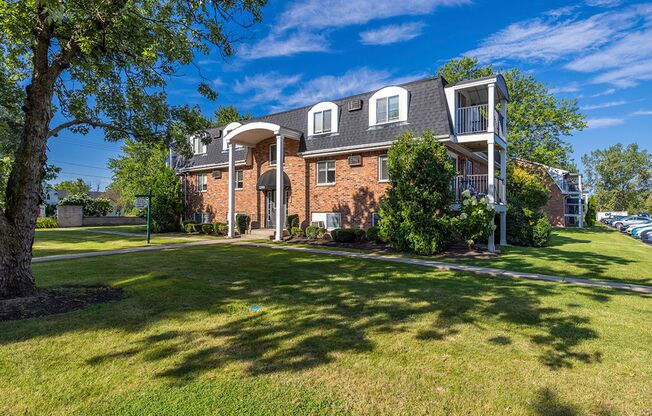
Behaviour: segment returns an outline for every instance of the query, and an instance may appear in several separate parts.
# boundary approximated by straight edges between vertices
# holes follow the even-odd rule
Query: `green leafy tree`
[[[59,205],[64,205],[83,206],[83,214],[86,216],[94,216],[92,217],[106,216],[112,209],[111,201],[105,198],[92,198],[86,193],[82,193],[78,194],[72,194],[67,196],[59,202]]]
[[[88,195],[91,190],[91,185],[85,182],[81,178],[77,178],[75,181],[69,180],[58,183],[54,185],[54,189],[58,191],[66,191],[70,194],[86,194]]]
[[[427,255],[442,251],[450,242],[451,237],[450,220],[447,215],[453,200],[451,185],[456,171],[448,155],[446,147],[437,140],[431,132],[427,132],[421,137],[416,137],[409,132],[398,137],[388,152],[388,168],[391,184],[386,197],[382,201],[380,209],[380,231],[383,239],[391,243],[395,248]]]
[[[626,147],[619,143],[606,149],[594,151],[581,157],[585,167],[584,174],[585,185],[592,191],[596,198],[597,206],[600,211],[626,211],[635,212],[644,210],[646,200],[652,192],[652,155],[646,150],[640,148],[635,142]]]
[[[546,246],[550,239],[552,228],[548,219],[542,212],[542,208],[547,203],[550,192],[542,178],[536,173],[529,171],[514,163],[510,163],[508,167],[507,186],[508,209],[507,214],[507,239],[510,244],[525,246]]]
[[[181,217],[184,211],[184,203],[180,180],[172,169],[164,166],[155,177],[151,188],[153,193],[151,210],[152,226],[154,232],[168,232],[181,230]]]
[[[46,150],[48,140],[66,129],[85,134],[91,128],[101,128],[107,140],[115,141],[132,137],[144,143],[163,142],[186,154],[191,150],[186,136],[203,131],[202,139],[208,140],[207,123],[197,107],[171,106],[168,102],[165,86],[180,66],[192,64],[196,53],[206,54],[213,51],[229,57],[233,52],[232,40],[243,36],[247,27],[259,21],[265,0],[208,0],[204,1],[164,0],[139,1],[133,0],[100,1],[92,0],[1,0],[0,9],[0,74],[10,88],[0,87],[0,102],[13,106],[17,101],[21,122],[14,159],[5,193],[5,207],[0,216],[0,298],[31,295],[36,289],[31,270],[31,250],[42,182],[45,176]],[[214,100],[217,94],[207,81],[198,83],[198,92]],[[55,110],[66,120],[62,124],[51,126]],[[24,95],[16,99],[12,94],[25,85]]]
[[[511,157],[517,157],[553,166],[574,170],[574,166],[571,160],[572,147],[562,138],[586,127],[585,116],[578,111],[577,100],[557,99],[544,84],[536,80],[534,76],[524,73],[517,69],[500,71],[504,77],[509,91],[510,101],[507,107],[508,151]],[[465,57],[458,59],[454,59],[443,65],[437,72],[449,82],[454,83],[462,80],[488,76],[498,72],[490,65],[481,67],[476,59]]]
[[[215,113],[215,126],[225,126],[233,122],[238,122],[251,119],[252,117],[251,113],[240,113],[237,108],[233,105],[229,105],[227,106],[219,106]]]

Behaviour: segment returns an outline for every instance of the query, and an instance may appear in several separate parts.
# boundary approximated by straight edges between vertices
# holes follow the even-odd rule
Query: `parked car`
[[[604,223],[608,225],[613,225],[614,222],[627,218],[627,216],[617,215],[619,216],[615,216],[609,217],[604,219]]]
[[[616,229],[621,230],[622,226],[627,225],[639,223],[648,221],[649,219],[645,217],[633,216],[629,216],[622,219],[616,221],[611,224],[613,225]]]
[[[644,232],[641,238],[642,241],[647,243],[652,244],[652,231],[647,231],[645,232]]]
[[[652,230],[652,221],[651,221],[646,224],[634,227],[630,227],[632,228],[627,231],[634,237],[637,238],[641,238],[641,233],[648,230]]]

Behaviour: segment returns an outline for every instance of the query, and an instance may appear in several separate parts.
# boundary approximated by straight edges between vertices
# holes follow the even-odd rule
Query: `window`
[[[389,175],[387,163],[387,155],[380,155],[378,158],[378,178],[379,182],[388,182],[389,180]]]
[[[207,190],[207,174],[198,174],[196,180],[197,178],[197,191],[200,192],[206,192]]]
[[[191,143],[193,150],[193,154],[197,155],[198,154],[205,154],[207,150],[207,146],[200,140],[202,139],[198,137],[194,137],[191,139]]]
[[[210,223],[211,221],[209,212],[198,212],[194,213],[194,221],[199,224],[201,224]]]
[[[276,165],[277,159],[277,145],[275,144],[271,144],[269,148],[269,165]]]
[[[399,120],[399,98],[398,94],[393,96],[380,98],[376,100],[376,123],[383,123],[395,121]]]
[[[377,212],[373,212],[371,216],[372,226],[375,227],[379,225],[379,213]]]
[[[331,212],[327,213],[312,213],[312,223],[320,223],[324,225],[326,229],[330,230],[338,228],[341,228],[341,214],[336,212]]]
[[[466,160],[465,169],[465,173],[468,175],[472,175],[473,173],[473,161],[468,159]]]
[[[314,134],[326,133],[331,132],[332,110],[324,110],[326,111],[321,111],[313,113],[314,122],[313,127],[314,125]]]
[[[243,189],[243,171],[241,170],[236,170],[235,173],[235,188],[236,190],[240,190]]]
[[[321,161],[317,163],[317,185],[331,184],[335,184],[336,177],[335,172],[335,161]]]

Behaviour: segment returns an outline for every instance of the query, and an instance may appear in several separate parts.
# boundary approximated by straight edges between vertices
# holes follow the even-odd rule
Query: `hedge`
[[[36,223],[36,227],[37,229],[50,228],[57,228],[58,226],[57,221],[55,218],[51,217],[44,217],[42,218],[37,218]]]

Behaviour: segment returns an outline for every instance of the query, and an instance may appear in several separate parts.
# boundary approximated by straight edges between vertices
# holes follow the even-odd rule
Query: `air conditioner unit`
[[[362,109],[362,100],[358,100],[350,100],[348,103],[348,111],[356,111]]]
[[[352,155],[348,157],[348,162],[349,166],[358,166],[362,165],[362,160],[361,155]]]
[[[212,172],[212,177],[215,179],[220,179],[222,175],[222,172],[218,170]]]

